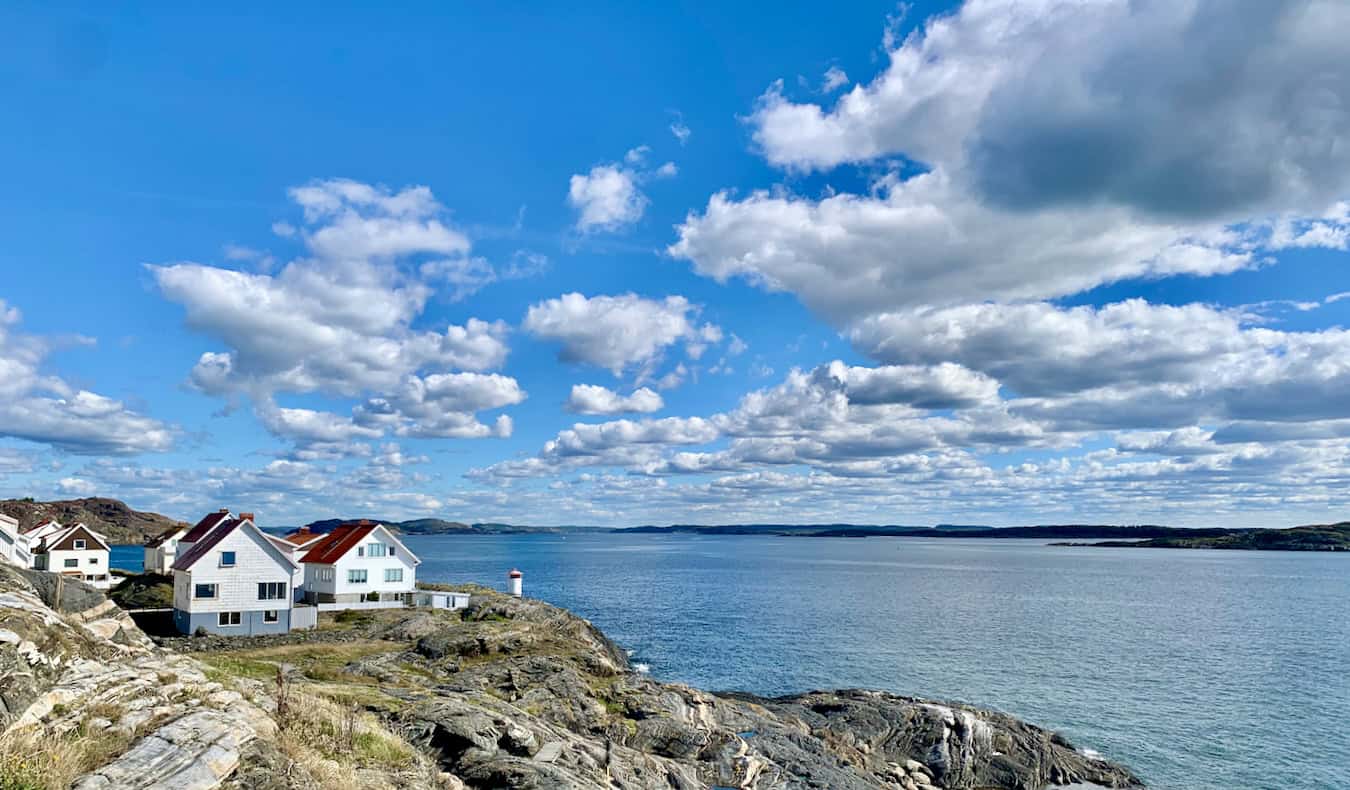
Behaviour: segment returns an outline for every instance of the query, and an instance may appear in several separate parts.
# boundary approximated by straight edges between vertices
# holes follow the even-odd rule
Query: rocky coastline
[[[89,590],[53,601],[54,589],[31,573],[0,566],[0,788],[324,788],[628,788],[771,788],[1029,790],[1059,786],[1142,787],[1129,770],[1081,752],[1053,733],[996,712],[866,690],[815,691],[781,698],[706,691],[657,681],[630,668],[626,653],[586,620],[541,602],[478,590],[464,612],[397,610],[326,617],[317,631],[274,638],[152,640],[118,607]]]

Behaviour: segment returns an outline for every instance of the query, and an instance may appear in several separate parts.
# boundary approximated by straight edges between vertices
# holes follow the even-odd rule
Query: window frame
[[[232,568],[237,566],[237,551],[221,551],[219,554],[219,567],[224,568]],[[227,556],[229,559],[228,563],[226,560]]]
[[[222,611],[218,613],[218,627],[240,627],[242,624],[242,616],[240,611]]]
[[[384,579],[385,583],[400,583],[404,582],[403,567],[395,567],[393,568],[384,568]],[[398,578],[392,578],[396,574]]]
[[[63,568],[78,568],[79,563],[77,558],[66,558],[63,562]]]
[[[219,597],[219,586],[215,583],[195,583],[193,593],[193,600],[217,600]],[[202,589],[210,589],[210,595],[201,595]]]
[[[388,545],[380,542],[371,542],[366,545],[366,556],[374,558],[382,558],[388,556]]]
[[[258,582],[258,601],[280,601],[286,599],[287,591],[287,582]]]
[[[274,624],[279,623],[279,610],[264,610],[263,615],[263,622],[266,624]]]
[[[362,585],[369,584],[369,575],[367,569],[347,569],[347,584],[358,584]],[[360,579],[356,578],[359,573]]]
[[[73,544],[74,550],[85,550],[87,546],[86,540],[82,539],[74,539]]]

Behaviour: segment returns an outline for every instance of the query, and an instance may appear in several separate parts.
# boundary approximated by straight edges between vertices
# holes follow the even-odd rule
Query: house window
[[[403,582],[403,568],[387,568],[384,572],[384,582]]]
[[[331,568],[323,568],[318,571],[318,579],[321,581],[332,581],[334,578],[334,570]]]
[[[64,567],[70,568],[74,568],[78,566],[78,558],[70,558],[64,560]]]
[[[367,548],[367,556],[374,557],[382,557],[386,556],[386,548],[385,544],[379,543],[370,543]]]
[[[236,563],[236,552],[230,551],[222,551],[220,555],[220,567],[234,567]]]
[[[241,612],[220,612],[218,615],[218,626],[222,627],[233,626],[239,626],[241,623]]]
[[[286,583],[276,582],[258,583],[258,600],[281,600],[285,598],[286,594]]]
[[[203,599],[213,599],[217,597],[217,584],[195,584],[194,598]]]
[[[89,557],[88,560],[88,564],[93,565],[98,565],[100,560],[96,557]]]
[[[82,539],[76,539],[74,542],[74,550],[84,550],[86,547],[86,541]]]
[[[263,617],[264,623],[277,623],[279,620],[278,610],[265,610]]]
[[[365,556],[365,548],[366,547],[362,546],[358,548],[358,556]]]
[[[347,578],[347,582],[351,584],[363,584],[367,583],[367,570],[363,569],[352,569],[348,571]]]

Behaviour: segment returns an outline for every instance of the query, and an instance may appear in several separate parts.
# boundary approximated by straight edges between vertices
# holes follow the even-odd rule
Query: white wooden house
[[[181,539],[193,528],[189,525],[183,524],[169,529],[145,543],[143,555],[143,568],[145,572],[165,574],[169,574],[176,559]]]
[[[324,538],[324,534],[311,532],[308,528],[304,528],[280,538],[268,535],[278,547],[293,561],[298,564],[293,581],[293,595],[296,602],[304,601],[304,567],[301,561],[312,547]]]
[[[17,520],[0,512],[0,560],[12,564],[20,564],[17,558],[17,545],[19,538],[19,528]]]
[[[44,528],[37,539],[30,536],[28,549],[32,555],[32,568],[48,571],[79,580],[100,589],[107,589],[111,586],[110,565],[110,548],[103,536],[81,523],[69,527],[57,527],[53,530]]]
[[[185,533],[176,540],[175,555],[180,555],[190,549],[193,543],[200,539],[217,526],[233,518],[228,508],[222,508],[203,517]],[[252,519],[252,513],[243,513],[240,518]],[[171,569],[173,563],[169,563]]]
[[[359,521],[342,525],[309,547],[303,559],[305,600],[321,610],[352,608],[381,608],[412,605],[416,582],[416,569],[421,561],[402,544],[386,526],[369,521]]]
[[[174,579],[174,623],[180,632],[191,634],[201,630],[217,634],[246,636],[286,632],[292,629],[292,590],[297,564],[254,524],[250,514],[241,514],[240,518],[227,518],[205,532],[195,536],[189,549],[181,549],[172,568]]]

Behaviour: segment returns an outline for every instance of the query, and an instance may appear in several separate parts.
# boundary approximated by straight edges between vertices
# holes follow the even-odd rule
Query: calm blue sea
[[[524,571],[525,594],[564,606],[594,621],[659,678],[716,690],[738,689],[769,695],[832,687],[870,687],[997,708],[1063,732],[1078,745],[1126,763],[1156,788],[1195,790],[1350,788],[1350,555],[1284,553],[1055,548],[1030,541],[579,535],[575,536],[409,537],[406,543],[423,558],[419,579],[502,585],[512,565]]]

